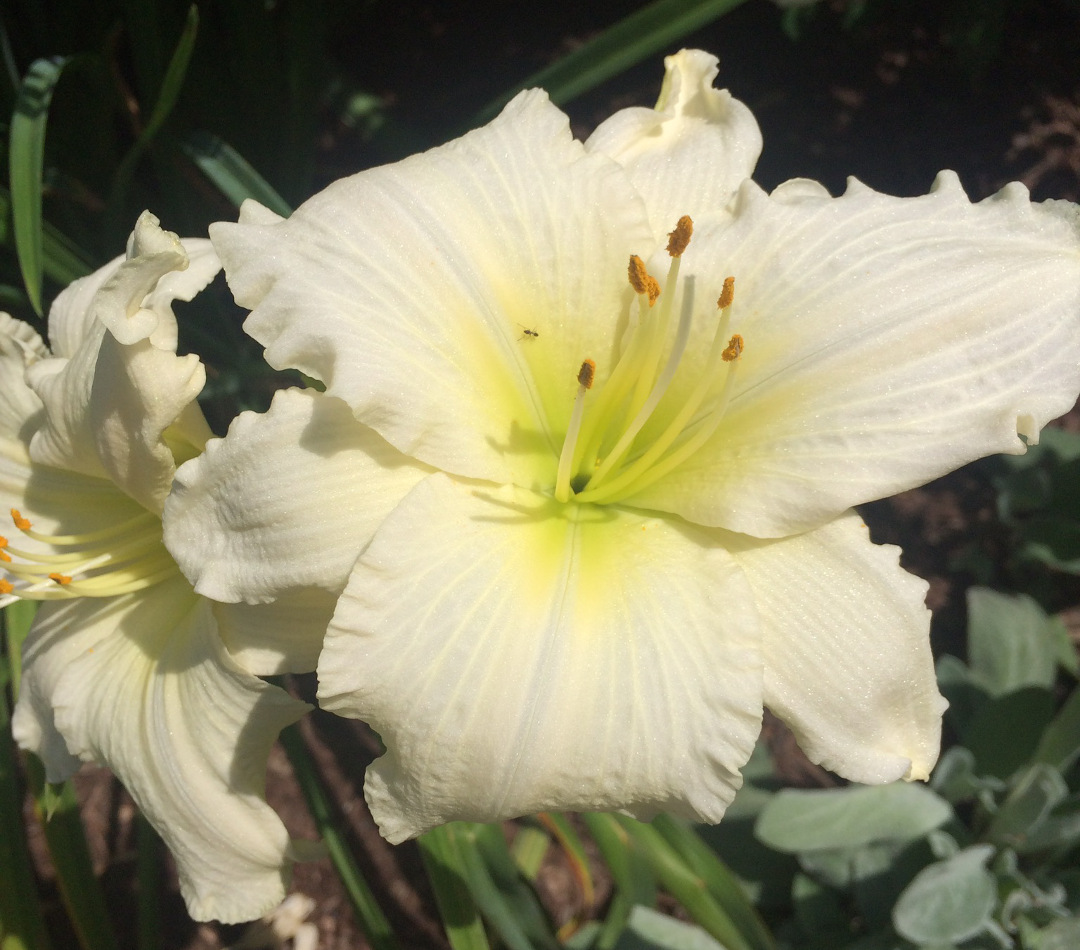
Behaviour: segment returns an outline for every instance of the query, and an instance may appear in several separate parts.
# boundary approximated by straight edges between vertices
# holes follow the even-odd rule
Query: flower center
[[[667,249],[672,259],[663,292],[638,256],[631,257],[627,275],[638,299],[620,356],[602,389],[586,410],[586,393],[592,386],[596,364],[586,359],[578,376],[579,388],[560,457],[554,497],[560,502],[611,503],[627,498],[664,476],[696,452],[713,435],[730,402],[737,363],[745,345],[738,333],[729,337],[735,278],[725,278],[717,304],[718,315],[710,349],[698,377],[680,406],[665,405],[663,416],[667,423],[644,439],[641,431],[653,420],[678,371],[689,341],[694,309],[694,277],[679,281],[680,260],[692,236],[692,220],[685,215],[670,234]]]
[[[0,578],[0,607],[19,599],[50,600],[74,597],[111,597],[143,589],[166,579],[178,570],[163,545],[160,519],[147,510],[126,520],[97,531],[73,535],[50,535],[39,532],[14,508],[10,515],[17,530],[35,546],[33,550],[10,547],[7,538],[0,537],[0,561],[9,578]]]

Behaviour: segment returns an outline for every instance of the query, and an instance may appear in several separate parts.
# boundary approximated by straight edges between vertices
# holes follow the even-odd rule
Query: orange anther
[[[648,274],[644,263],[641,258],[636,255],[632,255],[629,262],[628,271],[629,282],[636,293],[647,295],[651,308],[661,293],[659,284],[655,278]]]
[[[684,214],[678,221],[675,229],[668,234],[669,240],[667,246],[667,251],[671,257],[678,257],[683,254],[691,239],[693,228],[692,218]]]
[[[724,281],[721,294],[717,302],[718,308],[722,310],[730,306],[733,301],[734,293],[734,276],[729,276]]]
[[[12,584],[8,581],[6,579],[0,578],[0,594],[10,594],[14,589]]]
[[[22,516],[18,509],[12,508],[10,512],[15,525],[20,531],[28,531],[31,527],[30,521]]]
[[[578,383],[587,390],[591,388],[593,384],[596,369],[595,362],[590,359],[585,359],[581,365],[577,378]]]
[[[48,575],[49,579],[60,585],[66,585],[71,583],[72,577],[58,573],[51,573]]]
[[[731,362],[740,358],[744,348],[744,341],[740,334],[736,334],[731,337],[728,345],[721,354],[722,358],[725,362]]]

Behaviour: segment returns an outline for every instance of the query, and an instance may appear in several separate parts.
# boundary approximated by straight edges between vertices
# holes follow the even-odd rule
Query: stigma
[[[693,221],[684,215],[670,234],[667,246],[670,263],[664,284],[648,273],[642,258],[632,255],[626,272],[637,302],[619,355],[598,392],[588,396],[598,369],[588,358],[577,375],[578,389],[560,456],[554,494],[557,501],[604,504],[618,502],[642,490],[684,462],[706,443],[721,423],[731,399],[737,366],[746,347],[742,335],[730,332],[736,279],[730,276],[720,281],[710,347],[704,361],[688,372],[683,361],[690,339],[696,308],[696,277],[680,278],[681,260],[693,236]],[[677,395],[672,384],[681,371],[694,373],[693,380],[681,379]]]
[[[141,590],[174,575],[179,570],[161,542],[161,520],[147,510],[96,531],[69,535],[50,534],[38,531],[18,509],[10,509],[11,522],[26,543],[13,546],[6,537],[0,537],[0,568],[5,576],[0,577],[0,607],[20,599],[51,600],[79,597],[110,597]]]

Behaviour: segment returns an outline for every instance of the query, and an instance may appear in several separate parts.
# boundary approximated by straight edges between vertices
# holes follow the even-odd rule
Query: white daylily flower
[[[366,796],[385,836],[396,842],[450,819],[489,820],[546,809],[619,809],[645,819],[661,809],[715,822],[736,791],[766,703],[786,720],[812,759],[863,783],[926,777],[937,756],[942,707],[929,650],[925,585],[899,568],[896,549],[873,545],[851,506],[911,487],[991,452],[1021,452],[1045,422],[1070,408],[1080,386],[1080,221],[1066,203],[1032,206],[1020,185],[973,206],[947,172],[925,198],[893,199],[855,183],[836,200],[812,182],[791,182],[769,195],[747,180],[761,140],[747,110],[710,86],[715,61],[698,52],[671,57],[658,110],[618,112],[582,146],[541,91],[524,92],[492,123],[438,149],[334,183],[284,220],[255,205],[210,231],[237,301],[253,311],[246,324],[274,367],[295,367],[325,383],[327,393],[281,392],[266,416],[241,416],[225,439],[182,468],[167,508],[166,541],[197,589],[220,600],[261,602],[300,584],[345,585],[319,661],[320,697],[326,708],[371,722],[388,750],[367,772]]]
[[[144,212],[134,230],[127,254],[64,290],[49,313],[52,354],[27,325],[0,314],[0,511],[12,510],[13,532],[0,550],[4,602],[20,597],[43,600],[24,648],[24,674],[12,728],[18,744],[42,756],[49,781],[66,780],[83,760],[106,764],[119,776],[176,856],[181,888],[193,917],[234,922],[257,918],[283,899],[293,851],[285,828],[263,798],[267,754],[280,729],[299,718],[308,707],[248,672],[225,648],[238,630],[285,627],[292,618],[269,616],[264,609],[216,605],[195,594],[162,544],[161,512],[177,462],[196,456],[211,433],[195,401],[205,374],[196,356],[177,356],[173,299],[191,300],[221,268],[208,239],[180,241]]]

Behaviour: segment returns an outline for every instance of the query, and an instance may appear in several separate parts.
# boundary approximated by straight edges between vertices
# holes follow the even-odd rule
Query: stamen
[[[559,461],[554,495],[557,501],[564,502],[569,500],[571,491],[570,480],[575,449],[579,434],[584,408],[584,395],[592,387],[595,377],[596,366],[594,361],[587,358],[582,363],[577,376],[579,386]]]
[[[678,220],[676,227],[668,236],[667,252],[674,258],[680,257],[684,252],[690,241],[693,229],[693,221],[689,216],[685,215]]]
[[[632,255],[629,262],[628,269],[629,282],[636,293],[647,297],[649,307],[653,307],[661,292],[659,284],[652,276],[648,274],[644,263],[641,258],[636,255]]]
[[[688,277],[674,345],[664,368],[648,396],[615,446],[598,467],[588,483],[595,488],[626,453],[660,401],[674,377],[688,341],[694,302],[694,279]]]
[[[0,555],[10,579],[4,578],[0,591],[0,606],[18,599],[50,600],[82,596],[114,596],[149,586],[177,573],[176,565],[161,543],[161,521],[149,511],[141,510],[133,516],[96,531],[73,535],[50,535],[34,530],[29,519],[13,508],[11,518],[26,537],[41,544],[40,548],[24,550],[7,546],[7,539],[0,538]],[[23,581],[17,588],[13,582]]]
[[[733,276],[729,276],[724,281],[721,293],[717,303],[717,307],[722,310],[731,306],[734,296],[734,286],[735,280]]]
[[[723,351],[722,356],[723,362],[731,362],[739,359],[743,350],[744,344],[743,338],[739,334],[735,334],[731,338],[727,347]]]

